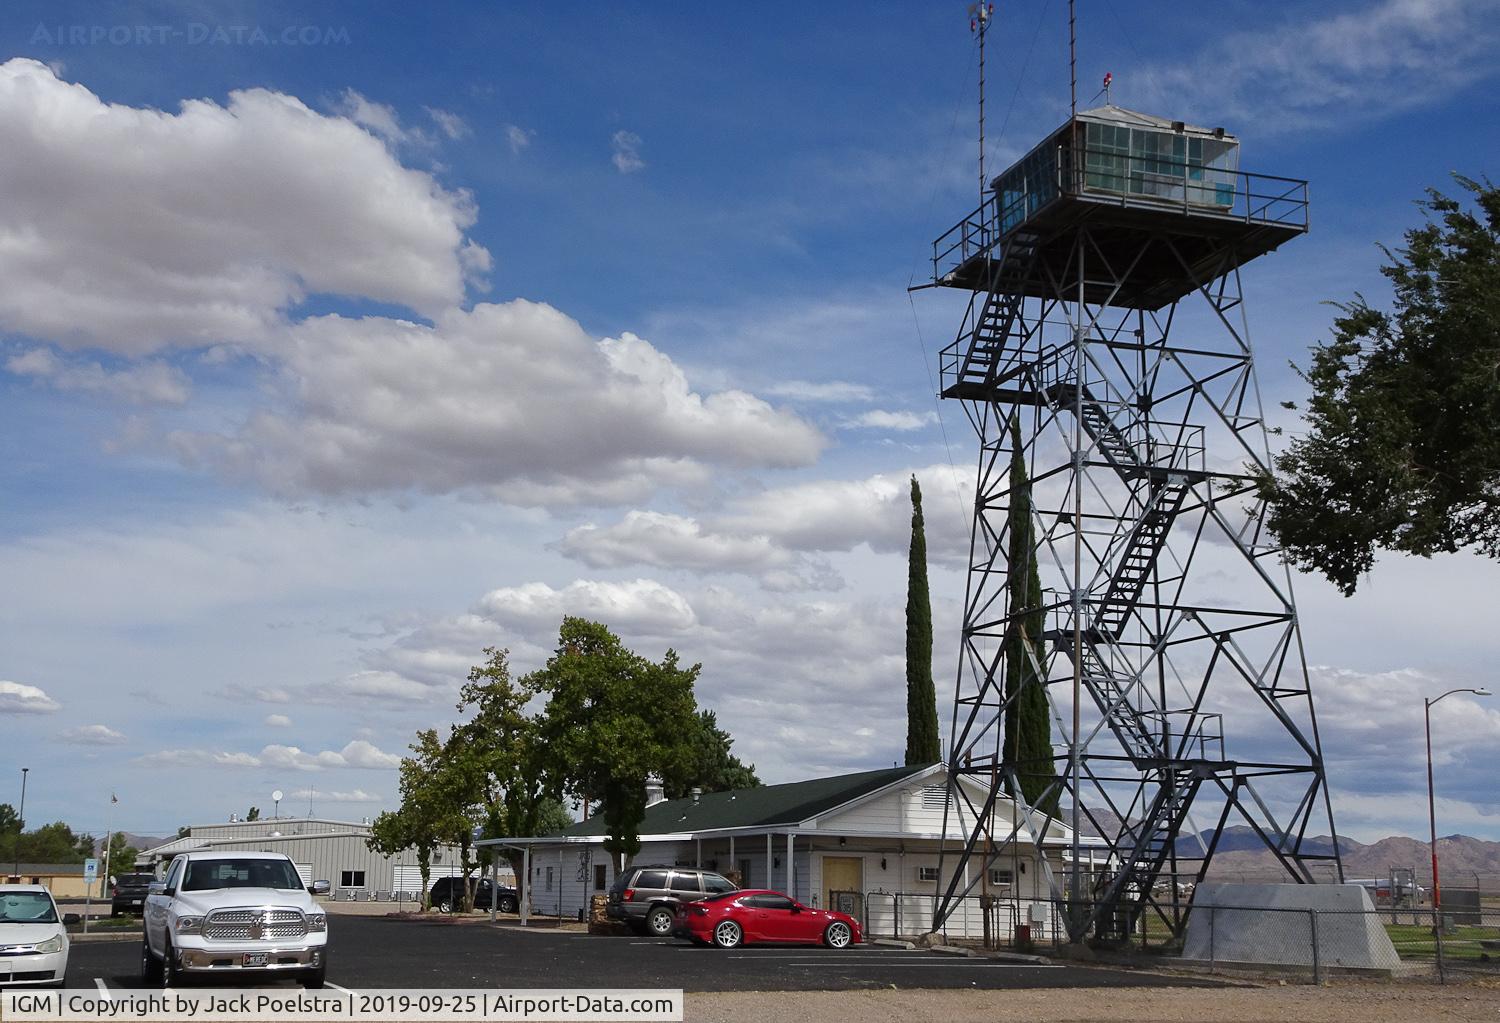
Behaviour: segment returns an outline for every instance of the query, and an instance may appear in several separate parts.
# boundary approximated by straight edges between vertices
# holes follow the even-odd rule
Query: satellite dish
[[[272,796],[274,802],[278,802],[282,800],[283,796],[282,790],[277,790],[273,791]]]

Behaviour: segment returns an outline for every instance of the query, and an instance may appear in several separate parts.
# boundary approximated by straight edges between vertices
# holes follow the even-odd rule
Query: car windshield
[[[53,901],[46,892],[7,892],[0,896],[0,923],[57,923],[58,919]]]
[[[186,874],[181,886],[184,891],[196,891],[237,888],[303,889],[304,885],[292,864],[285,860],[244,858],[191,861],[187,866]]]

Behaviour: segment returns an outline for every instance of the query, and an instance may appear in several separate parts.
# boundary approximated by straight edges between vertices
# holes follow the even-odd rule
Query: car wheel
[[[446,913],[452,913],[453,905],[451,899],[444,898],[438,903],[436,908],[441,912]]]
[[[150,950],[149,944],[143,935],[140,972],[142,981],[148,984],[157,984],[162,982],[163,976],[163,965]]]
[[[518,903],[516,897],[502,896],[498,902],[498,908],[499,912],[509,914],[516,913],[518,909]]]
[[[714,944],[721,948],[730,949],[741,945],[743,934],[741,927],[735,922],[731,920],[723,920],[715,927],[713,933]]]
[[[646,924],[649,933],[657,937],[665,937],[670,935],[674,922],[673,913],[665,907],[658,906],[652,909],[647,915]]]
[[[840,949],[847,947],[852,939],[852,932],[848,924],[841,921],[834,921],[828,925],[824,935],[824,943],[832,948]]]

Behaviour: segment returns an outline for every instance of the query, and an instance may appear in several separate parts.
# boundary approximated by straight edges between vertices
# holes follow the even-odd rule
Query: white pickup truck
[[[181,854],[173,858],[163,881],[153,884],[143,909],[142,979],[154,983],[179,981],[186,975],[260,975],[289,972],[309,987],[323,987],[327,964],[327,919],[290,859],[281,854],[260,852],[200,851]]]

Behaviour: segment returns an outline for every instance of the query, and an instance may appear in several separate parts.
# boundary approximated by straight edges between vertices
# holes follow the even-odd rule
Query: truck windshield
[[[181,888],[186,891],[196,891],[237,888],[304,889],[303,883],[290,861],[269,859],[232,858],[189,862]]]

